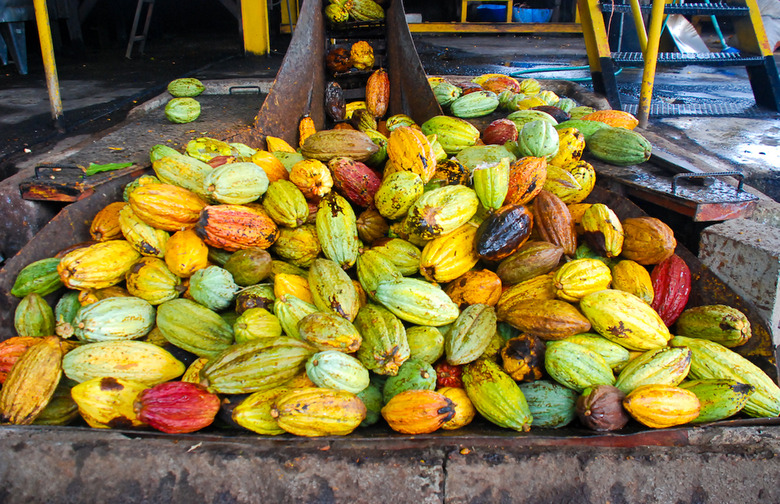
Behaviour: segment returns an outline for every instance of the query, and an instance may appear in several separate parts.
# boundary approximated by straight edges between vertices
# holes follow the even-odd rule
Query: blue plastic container
[[[477,16],[480,21],[485,22],[506,22],[506,5],[483,4],[477,7]]]
[[[535,9],[515,7],[513,9],[513,21],[523,23],[544,23],[550,21],[552,14],[552,9]]]

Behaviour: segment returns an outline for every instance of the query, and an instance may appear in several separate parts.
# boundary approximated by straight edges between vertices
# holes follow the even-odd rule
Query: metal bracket
[[[259,86],[251,85],[246,85],[242,86],[231,86],[228,90],[229,95],[239,94],[261,94],[261,89]]]
[[[744,174],[739,171],[728,171],[724,172],[698,173],[682,173],[674,175],[672,181],[672,195],[676,194],[678,179],[705,179],[713,177],[734,177],[738,179],[737,193],[742,192],[743,190],[743,184]]]

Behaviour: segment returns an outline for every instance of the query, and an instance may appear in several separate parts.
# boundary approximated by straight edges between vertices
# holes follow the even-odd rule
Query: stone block
[[[773,227],[746,219],[737,219],[713,225],[705,229],[701,235],[699,257],[702,262],[725,281],[737,294],[751,301],[772,328],[774,345],[780,344],[780,233]]]

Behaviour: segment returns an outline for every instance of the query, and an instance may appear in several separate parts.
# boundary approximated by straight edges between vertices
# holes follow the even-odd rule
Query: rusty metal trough
[[[298,118],[309,112],[320,129],[326,122],[323,106],[325,78],[324,55],[327,46],[321,1],[306,0],[294,37],[280,71],[253,127],[240,131],[225,132],[224,138],[262,148],[265,135],[278,136],[293,144],[296,140]],[[66,206],[24,246],[17,255],[7,260],[0,272],[0,341],[13,336],[13,313],[20,300],[9,293],[19,271],[30,262],[52,256],[66,246],[89,239],[89,225],[94,215],[108,203],[121,200],[123,188],[138,172],[104,183],[94,194]],[[406,113],[420,123],[442,112],[432,95],[407,26],[401,0],[393,0],[387,12],[386,29],[386,56],[391,78],[391,95],[390,114]],[[500,446],[535,446],[539,445],[616,447],[657,445],[674,446],[688,444],[688,429],[653,431],[635,428],[624,433],[606,435],[578,429],[545,432],[534,442],[536,431],[526,434],[500,430],[482,423],[462,433],[448,434],[441,443],[448,445],[477,440]],[[742,299],[683,246],[678,246],[677,252],[688,264],[693,275],[691,305],[726,304],[738,308],[749,317],[754,334],[749,342],[736,350],[756,363],[777,382],[777,354],[768,327],[751,304]],[[622,219],[643,215],[643,210],[627,199],[598,186],[587,201],[606,203]],[[378,428],[363,434],[355,433],[358,444],[385,437],[405,444],[415,437],[393,435],[388,429]],[[773,425],[777,419],[740,419],[717,423],[722,426],[741,425]],[[210,431],[201,435],[203,439],[214,440],[220,432]],[[66,437],[69,428],[48,428]],[[436,435],[424,437],[424,443],[436,444]],[[283,447],[289,438],[281,437],[274,445]],[[59,293],[53,293],[48,301],[55,302]],[[197,440],[200,434],[186,437]]]

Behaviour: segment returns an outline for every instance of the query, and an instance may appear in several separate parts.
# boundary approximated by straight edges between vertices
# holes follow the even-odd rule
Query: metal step
[[[725,3],[688,3],[684,4],[666,4],[664,11],[665,14],[671,14],[717,16],[726,16],[734,17],[745,16],[749,14],[749,7],[740,5],[732,5]],[[601,3],[601,10],[605,13],[631,13],[631,4],[623,4]],[[643,13],[648,13],[652,10],[652,5],[643,5],[639,7]]]
[[[764,64],[764,58],[760,56],[750,55],[744,55],[740,53],[726,53],[722,52],[704,53],[688,53],[667,52],[663,53],[658,53],[657,64],[667,66],[683,66],[692,65],[715,66],[760,66]],[[619,66],[634,67],[644,67],[644,60],[641,52],[613,52],[611,55],[614,63]]]

